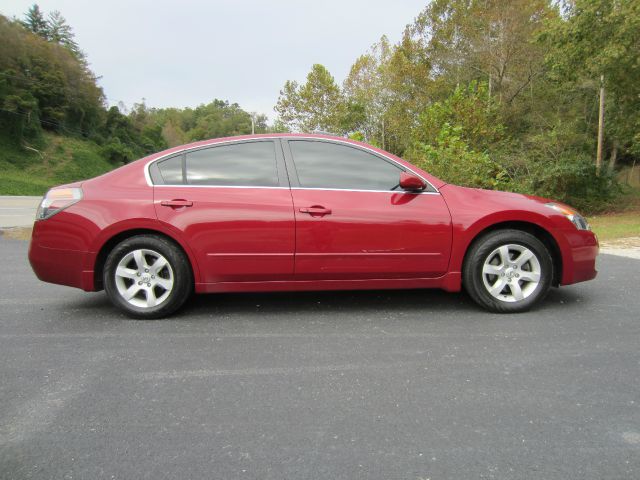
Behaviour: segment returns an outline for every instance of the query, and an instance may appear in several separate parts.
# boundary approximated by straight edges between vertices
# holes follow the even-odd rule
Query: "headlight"
[[[562,214],[568,219],[575,225],[577,229],[582,230],[590,230],[590,227],[586,219],[574,210],[565,206],[554,203],[547,203],[546,206]]]
[[[42,200],[37,210],[36,216],[36,220],[42,220],[50,218],[50,217],[76,203],[82,199],[82,190],[79,188],[62,188],[58,189],[53,189],[49,190]]]

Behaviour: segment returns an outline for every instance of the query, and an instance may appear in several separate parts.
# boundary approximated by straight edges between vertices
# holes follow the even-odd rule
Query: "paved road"
[[[0,196],[0,228],[7,227],[24,227],[31,226],[34,222],[36,211],[42,197],[22,196]]]
[[[553,291],[539,311],[515,316],[482,313],[463,295],[419,291],[197,296],[180,316],[162,321],[129,321],[113,310],[102,293],[91,294],[38,282],[26,265],[26,242],[0,240],[0,479],[13,479],[395,479],[640,479],[640,298],[637,287],[640,261],[603,255],[597,281]]]

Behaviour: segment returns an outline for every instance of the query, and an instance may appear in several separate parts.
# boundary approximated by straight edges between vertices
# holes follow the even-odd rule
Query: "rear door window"
[[[275,187],[279,185],[274,141],[254,141],[216,146],[193,151],[186,153],[186,183],[190,185],[241,186],[252,186]]]

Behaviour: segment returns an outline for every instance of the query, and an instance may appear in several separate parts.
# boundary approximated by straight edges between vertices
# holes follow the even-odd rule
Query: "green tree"
[[[408,156],[414,163],[445,181],[464,186],[493,189],[506,189],[510,187],[510,180],[506,170],[490,158],[489,154],[471,149],[468,143],[463,139],[463,128],[446,123],[441,126],[433,143],[415,143],[408,152]]]
[[[566,88],[567,83],[582,93],[591,107],[595,106],[602,76],[607,97],[605,134],[613,165],[619,153],[637,158],[640,154],[640,82],[640,4],[634,0],[570,0],[565,3],[565,21],[557,23],[547,34],[554,48],[548,56],[548,61],[556,80]],[[593,146],[591,151],[595,152],[595,121],[590,126]]]
[[[503,101],[510,103],[523,92],[525,88],[544,73],[544,47],[535,42],[536,38],[558,14],[547,0],[434,0],[418,17],[411,28],[411,32],[422,44],[427,51],[436,74],[450,85],[456,86],[474,80],[480,80],[489,83],[489,95],[496,96],[499,103]]]
[[[362,139],[387,149],[386,134],[389,128],[385,128],[385,119],[388,126],[389,120],[387,115],[391,101],[392,90],[390,88],[386,67],[392,54],[392,47],[384,35],[378,43],[374,44],[368,52],[360,56],[351,67],[349,74],[343,83],[343,91],[347,101],[359,106],[361,110],[361,121],[353,126],[362,134]]]
[[[103,130],[106,140],[103,146],[102,151],[103,156],[112,162],[118,164],[127,163],[137,158],[146,152],[141,147],[142,143],[142,139],[139,131],[134,127],[133,123],[129,117],[121,113],[117,106],[112,106],[107,113]]]
[[[25,15],[25,19],[21,23],[26,29],[46,40],[49,38],[49,25],[39,7],[37,4],[33,4],[29,9]]]
[[[312,132],[317,130],[334,131],[341,131],[345,128],[344,119],[348,109],[344,102],[340,89],[329,72],[323,65],[314,64],[306,79],[305,83],[301,85],[294,81],[287,81],[281,91],[275,109],[282,124],[292,131]]]
[[[430,61],[426,56],[425,51],[406,29],[400,44],[392,46],[384,36],[368,52],[357,59],[344,83],[344,90],[346,98],[360,104],[364,110],[364,120],[360,128],[367,140],[397,154],[402,154],[410,143],[410,134],[417,116],[431,101],[430,86],[432,82],[430,71]]]
[[[492,151],[499,150],[502,143],[506,141],[504,128],[499,122],[496,108],[486,104],[487,85],[473,82],[467,87],[458,87],[445,101],[432,103],[420,116],[412,134],[413,143],[407,154],[413,161],[431,173],[449,182],[472,187],[509,189],[512,183],[507,170],[492,158]]]
[[[85,57],[84,53],[81,51],[75,39],[75,35],[72,29],[68,24],[66,20],[59,11],[54,11],[49,14],[46,22],[47,26],[47,39],[64,47],[72,53],[79,60],[84,61]]]
[[[21,133],[19,139],[20,143],[25,137],[21,135],[37,135],[32,122],[37,122],[39,127],[64,133],[90,136],[96,132],[102,122],[104,111],[104,96],[94,76],[83,62],[79,62],[69,51],[60,45],[50,42],[22,27],[19,23],[0,16],[0,72],[2,95],[0,101],[4,114],[10,115],[2,123],[15,123]],[[29,123],[30,128],[24,128]]]
[[[499,149],[502,143],[507,140],[504,126],[500,123],[499,112],[496,104],[487,104],[486,100],[488,87],[486,83],[478,83],[474,81],[465,87],[457,87],[449,97],[442,101],[433,103],[419,115],[417,125],[412,133],[412,140],[424,143],[434,143],[439,136],[442,125],[447,124],[458,128],[457,133],[473,150],[486,151]]]
[[[173,108],[160,109],[147,107],[144,100],[140,103],[135,104],[128,116],[134,128],[140,133],[141,145],[145,150],[149,150],[153,145],[156,150],[170,146],[176,146],[188,142],[251,133],[251,121],[253,116],[256,134],[268,132],[267,117],[262,114],[249,113],[241,108],[237,103],[216,99],[209,103],[200,105],[195,108],[187,108],[183,109]]]

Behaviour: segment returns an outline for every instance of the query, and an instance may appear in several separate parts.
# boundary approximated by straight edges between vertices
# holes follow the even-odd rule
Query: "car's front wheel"
[[[111,302],[130,316],[143,319],[154,319],[169,315],[182,306],[191,293],[193,284],[190,266],[182,250],[172,242],[160,236],[152,235],[139,235],[127,239],[118,244],[107,257],[104,268],[103,279],[106,293]]]
[[[553,275],[553,261],[547,248],[538,238],[524,231],[508,229],[491,232],[475,241],[466,256],[463,268],[463,283],[468,293],[478,304],[491,311],[505,313],[526,311],[545,297],[552,283]]]

